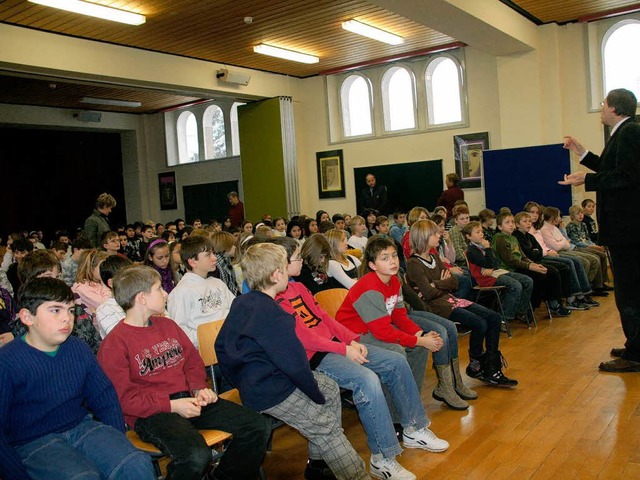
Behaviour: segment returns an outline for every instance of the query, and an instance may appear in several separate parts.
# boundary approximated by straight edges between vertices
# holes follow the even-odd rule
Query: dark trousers
[[[563,297],[561,281],[560,275],[557,269],[550,265],[545,265],[547,269],[547,273],[545,274],[529,270],[517,270],[518,272],[528,276],[532,279],[534,284],[531,304],[536,308],[540,305],[541,300],[559,300]]]
[[[499,314],[494,311],[475,303],[465,308],[454,308],[449,316],[449,320],[460,323],[465,326],[471,329],[469,345],[469,350],[472,355],[477,357],[483,354],[485,345],[488,352],[497,352],[499,349],[499,340],[501,325],[501,318]]]
[[[612,259],[616,305],[619,311],[623,330],[626,338],[624,359],[640,362],[640,257],[637,246],[612,246],[608,248]]]
[[[223,399],[202,408],[200,416],[187,419],[175,413],[160,413],[136,420],[134,428],[142,440],[152,443],[173,460],[168,466],[167,480],[200,480],[211,460],[211,451],[197,429],[214,429],[232,433],[233,438],[215,471],[215,478],[223,480],[253,480],[257,478],[267,445],[270,429],[266,421],[259,413]]]

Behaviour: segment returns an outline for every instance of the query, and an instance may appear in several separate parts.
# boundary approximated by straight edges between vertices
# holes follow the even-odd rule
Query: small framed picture
[[[482,177],[483,151],[489,149],[489,137],[488,132],[484,132],[475,134],[459,135],[453,136],[454,146],[454,159],[456,172],[460,178],[459,186],[462,188],[477,188],[481,187]]]
[[[177,209],[177,204],[176,183],[175,172],[158,173],[160,200],[160,210],[170,210]]]
[[[333,150],[335,151],[317,152],[316,155],[319,198],[332,198],[345,197],[344,171],[343,156],[343,150]]]

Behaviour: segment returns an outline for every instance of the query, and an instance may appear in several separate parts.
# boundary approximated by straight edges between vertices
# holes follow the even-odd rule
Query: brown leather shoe
[[[637,362],[621,358],[617,358],[607,362],[602,362],[599,366],[599,370],[604,372],[621,373],[636,372],[640,372],[640,362]]]
[[[612,348],[610,352],[610,354],[611,356],[621,358],[625,352],[625,348],[624,347],[622,348]]]

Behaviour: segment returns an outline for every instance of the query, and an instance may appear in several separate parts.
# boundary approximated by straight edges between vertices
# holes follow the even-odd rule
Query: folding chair
[[[350,290],[343,288],[333,288],[316,293],[314,297],[318,304],[333,318],[334,318],[341,305]]]

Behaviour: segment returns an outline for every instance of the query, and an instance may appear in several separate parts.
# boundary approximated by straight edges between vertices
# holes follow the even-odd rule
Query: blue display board
[[[572,203],[571,187],[559,185],[558,181],[563,179],[563,175],[570,172],[570,152],[562,147],[562,144],[541,146],[485,151],[483,155],[483,165],[484,183],[487,208],[497,211],[502,207],[509,207],[514,214],[522,210],[525,203],[529,201],[534,201],[545,206],[553,206],[559,208],[566,215]]]

